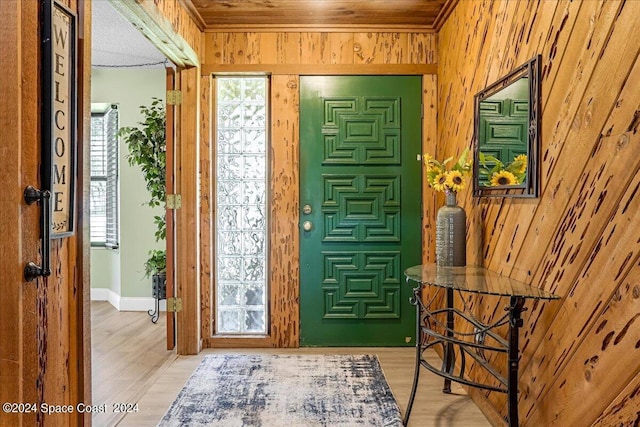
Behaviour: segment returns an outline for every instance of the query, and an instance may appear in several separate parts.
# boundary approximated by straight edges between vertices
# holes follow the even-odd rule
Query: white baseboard
[[[109,294],[111,293],[115,294],[114,292],[107,288],[90,288],[91,298],[92,301],[108,301],[109,299]]]
[[[116,293],[112,290],[108,288],[91,288],[91,301],[107,301],[114,307],[119,310],[121,297]]]
[[[120,306],[116,307],[120,311],[146,311],[155,309],[155,299],[151,297],[120,297]],[[161,300],[159,306],[160,311],[166,311],[166,301]]]
[[[155,309],[155,299],[151,297],[122,297],[110,289],[106,288],[91,288],[91,301],[107,301],[119,311],[146,311]],[[166,301],[161,300],[159,305],[160,311],[166,311]]]

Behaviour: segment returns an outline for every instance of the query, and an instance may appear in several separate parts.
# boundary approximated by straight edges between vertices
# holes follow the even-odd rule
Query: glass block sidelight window
[[[215,334],[262,335],[267,333],[267,222],[267,167],[266,156],[267,134],[267,77],[223,77],[216,79],[217,88],[216,93],[217,122],[216,127],[216,275]]]

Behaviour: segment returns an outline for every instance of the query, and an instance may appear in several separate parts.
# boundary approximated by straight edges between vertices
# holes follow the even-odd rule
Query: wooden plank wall
[[[472,199],[469,191],[462,198],[468,214],[468,260],[509,276],[555,292],[564,298],[558,302],[529,304],[521,334],[520,417],[522,426],[637,425],[640,419],[637,411],[640,376],[640,249],[640,105],[640,39],[635,35],[640,25],[640,1],[545,1],[541,2],[480,0],[460,2],[440,31],[438,53],[438,151],[442,154],[456,154],[469,145],[473,135],[473,94],[538,53],[542,55],[542,134],[540,198],[533,200],[500,199],[488,200]],[[486,320],[501,311],[505,301],[478,298],[471,301],[475,313]],[[506,415],[505,396],[493,393],[473,393],[501,415]],[[503,359],[496,359],[496,367],[503,371]],[[476,371],[472,375],[479,378],[483,375]]]
[[[239,33],[209,32],[204,35],[205,61],[206,65],[215,64],[339,64],[343,65],[358,64],[432,64],[437,62],[436,35],[421,33],[385,33],[365,32],[361,33],[291,32]]]
[[[245,344],[279,347],[297,347],[299,343],[299,325],[298,321],[299,303],[299,242],[298,237],[299,193],[298,153],[299,147],[298,111],[299,107],[299,73],[273,75],[271,81],[271,135],[270,162],[271,175],[270,198],[270,236],[271,336],[260,343],[253,340]],[[409,33],[366,33],[290,32],[239,33],[210,32],[205,34],[205,48],[203,68],[210,69],[212,65],[242,65],[253,64],[280,65],[299,65],[301,71],[314,64],[332,65],[400,65],[436,63],[436,38],[435,34]],[[436,76],[424,76],[423,94],[430,122],[424,126],[424,143],[435,144],[436,136],[435,110]],[[207,278],[202,280],[203,325],[211,321],[211,289],[204,286],[211,281]],[[203,330],[203,346],[240,345],[237,339],[232,345],[210,338],[210,329],[207,325]],[[201,258],[212,259],[212,239],[203,239]],[[210,166],[204,163],[213,156],[202,156],[201,167],[208,170]],[[202,142],[201,151],[210,149],[207,142]],[[211,210],[200,212],[203,217],[211,214]],[[433,225],[425,224],[425,229],[432,229]]]

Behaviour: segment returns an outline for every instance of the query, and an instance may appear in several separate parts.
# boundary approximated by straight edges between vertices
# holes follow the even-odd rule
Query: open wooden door
[[[166,323],[167,333],[167,349],[172,350],[176,345],[175,327],[176,317],[174,311],[169,309],[170,305],[169,303],[175,296],[175,225],[174,206],[167,203],[165,216],[166,224],[166,250],[167,264],[166,279],[167,315]],[[175,162],[175,101],[170,94],[175,93],[175,70],[171,67],[166,67],[166,89],[167,93],[166,110],[166,194],[171,195],[175,194],[174,168]]]
[[[90,313],[88,267],[89,241],[85,218],[88,213],[88,187],[84,178],[88,156],[84,144],[88,140],[89,120],[91,25],[90,1],[0,1],[0,62],[4,71],[0,84],[0,156],[2,164],[0,168],[0,283],[2,287],[2,308],[0,312],[0,400],[6,404],[0,412],[0,425],[90,425],[92,415],[79,405],[90,404]],[[43,231],[44,192],[39,192],[38,201],[28,204],[23,193],[27,186],[50,191],[43,176],[47,169],[43,164],[43,147],[51,147],[52,142],[57,143],[55,154],[61,157],[63,151],[74,154],[76,167],[60,168],[54,178],[63,183],[74,182],[66,194],[76,195],[66,206],[73,215],[70,224],[72,231],[49,241]],[[62,50],[54,67],[46,67],[41,55],[45,48],[40,40],[46,40]],[[45,254],[50,256],[50,274],[26,281],[24,268],[31,262],[46,271]],[[45,139],[43,130],[52,120],[64,135]],[[54,95],[47,105],[55,111],[51,117],[41,112],[49,89]],[[41,77],[45,71],[58,72],[52,85]],[[54,414],[45,414],[44,408],[74,408]],[[57,31],[55,38],[40,37],[46,28]],[[53,90],[57,83],[70,85],[56,94]],[[65,98],[69,86],[75,86],[76,92]],[[63,198],[54,192],[54,205]],[[50,23],[45,25],[45,12]],[[74,136],[76,144],[68,144]],[[76,75],[62,83],[63,78]],[[73,117],[78,117],[74,127]]]

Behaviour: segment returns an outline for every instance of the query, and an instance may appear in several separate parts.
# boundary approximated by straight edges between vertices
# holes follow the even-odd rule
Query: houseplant
[[[526,154],[521,154],[514,157],[513,161],[505,165],[502,161],[494,156],[489,155],[479,152],[480,167],[479,172],[480,176],[487,181],[490,186],[518,185],[523,183],[526,178],[528,158]]]
[[[166,299],[166,250],[151,250],[149,253],[149,257],[144,264],[145,277],[152,277],[152,294],[154,298],[161,299]]]
[[[463,208],[457,205],[456,194],[465,188],[467,175],[471,175],[472,163],[468,155],[468,149],[465,149],[456,163],[448,169],[447,164],[452,161],[452,156],[441,162],[426,154],[424,160],[426,168],[426,176],[428,184],[437,191],[443,191],[446,196],[446,204],[438,210],[436,220],[436,261],[438,266],[466,266],[466,214]]]
[[[469,156],[469,150],[465,149],[456,163],[451,166],[447,171],[447,164],[453,160],[453,157],[450,157],[441,162],[435,159],[429,154],[425,154],[424,159],[426,170],[426,176],[428,184],[437,191],[442,191],[446,194],[455,193],[464,189],[466,182],[466,176],[470,174],[472,169],[472,162]]]
[[[138,122],[138,127],[123,127],[118,131],[118,136],[122,137],[128,148],[129,152],[127,156],[128,163],[132,166],[137,165],[141,168],[150,198],[145,204],[151,207],[156,207],[164,204],[166,197],[166,113],[164,102],[157,98],[153,98],[150,106],[140,106],[140,112],[145,120]],[[166,291],[164,287],[166,278],[166,251],[154,249],[148,252],[149,257],[144,264],[145,277],[152,276],[153,290],[153,296],[160,299],[164,298]],[[155,236],[156,242],[164,241],[166,234],[166,224],[164,211],[161,215],[154,215],[154,222],[156,226]]]

